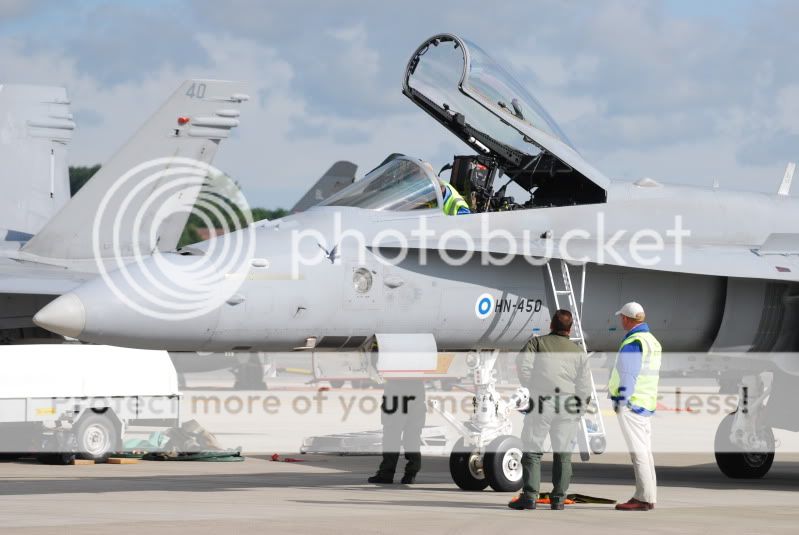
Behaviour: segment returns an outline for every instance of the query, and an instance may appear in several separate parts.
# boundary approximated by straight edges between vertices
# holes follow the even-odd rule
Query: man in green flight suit
[[[525,418],[522,436],[524,451],[522,458],[523,478],[523,492],[508,504],[510,508],[519,510],[535,509],[541,483],[541,463],[546,437],[550,435],[554,459],[552,473],[553,490],[550,496],[552,510],[562,510],[572,475],[571,458],[573,441],[578,429],[579,420],[590,402],[591,390],[591,379],[587,353],[570,339],[573,320],[571,312],[567,310],[557,310],[553,316],[549,334],[531,339],[517,358],[517,371],[521,385],[528,388],[530,395],[530,409]]]

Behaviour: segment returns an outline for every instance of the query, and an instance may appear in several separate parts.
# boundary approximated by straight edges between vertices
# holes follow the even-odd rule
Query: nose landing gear
[[[474,412],[468,421],[462,422],[442,409],[438,400],[431,400],[431,405],[461,436],[452,451],[449,464],[451,476],[458,487],[464,490],[475,491],[482,490],[489,486],[497,492],[515,492],[522,488],[522,464],[523,446],[521,440],[512,434],[512,424],[510,417],[513,410],[527,407],[529,403],[529,393],[526,388],[520,388],[507,400],[496,389],[496,373],[494,369],[499,351],[481,351],[468,354],[467,363],[472,373],[476,389],[474,399]],[[589,428],[589,432],[578,433],[583,439],[577,441],[581,455],[587,461],[591,450],[599,454],[604,448],[604,432]],[[588,422],[582,421],[584,427]]]

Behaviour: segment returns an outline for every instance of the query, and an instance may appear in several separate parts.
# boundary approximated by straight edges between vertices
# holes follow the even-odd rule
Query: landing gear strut
[[[474,412],[469,421],[462,423],[450,414],[442,410],[436,399],[430,403],[462,436],[453,449],[450,459],[450,471],[454,482],[463,490],[482,490],[488,486],[499,492],[511,492],[519,490],[522,486],[521,465],[521,443],[518,438],[511,436],[512,426],[509,413],[528,399],[526,389],[520,389],[509,402],[504,400],[495,387],[496,382],[494,366],[499,355],[499,351],[483,351],[468,354],[467,363],[471,371],[476,389],[474,400]]]
[[[765,401],[770,392],[764,385],[761,376],[750,376],[743,379],[740,386],[740,398],[738,410],[724,418],[717,430],[715,440],[715,457],[719,469],[730,478],[748,479],[763,478],[771,468],[775,455],[775,439],[772,429],[764,423]]]
[[[499,355],[499,351],[477,351],[467,355],[467,364],[472,374],[475,387],[474,411],[469,420],[463,423],[442,409],[438,400],[431,400],[431,405],[461,436],[452,452],[450,459],[450,471],[454,482],[463,490],[482,490],[489,486],[497,492],[515,492],[522,488],[522,467],[521,463],[523,448],[521,440],[512,434],[511,411],[528,407],[530,400],[528,389],[519,387],[507,401],[497,392],[495,364]],[[590,421],[581,418],[577,446],[584,461],[589,459],[591,451],[598,454],[605,450],[604,428],[599,419]]]
[[[528,395],[526,389],[519,389],[510,400],[506,401],[495,388],[496,381],[494,366],[499,355],[499,351],[483,351],[469,354],[467,362],[472,373],[476,391],[474,399],[474,412],[469,421],[462,423],[450,414],[443,411],[437,401],[431,401],[432,406],[463,436],[456,444],[450,457],[450,470],[454,483],[463,490],[482,490],[489,486],[499,492],[516,492],[522,487],[522,472],[521,465],[522,445],[520,439],[512,435],[511,410],[527,405]]]

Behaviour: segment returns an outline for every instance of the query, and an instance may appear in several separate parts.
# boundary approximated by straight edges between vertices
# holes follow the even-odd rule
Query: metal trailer
[[[7,456],[35,452],[45,455],[76,454],[86,458],[101,460],[122,447],[122,438],[129,426],[174,426],[180,424],[180,396],[177,373],[167,352],[68,343],[64,344],[12,345],[0,348],[0,451]]]

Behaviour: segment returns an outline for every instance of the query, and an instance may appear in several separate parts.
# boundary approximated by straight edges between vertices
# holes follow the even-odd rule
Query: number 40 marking
[[[206,83],[192,83],[186,92],[186,96],[193,98],[198,98],[203,99],[206,93]]]

